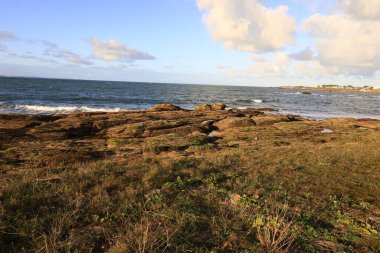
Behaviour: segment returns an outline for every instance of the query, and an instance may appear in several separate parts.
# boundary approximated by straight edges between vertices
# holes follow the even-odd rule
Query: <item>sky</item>
[[[362,86],[367,85],[380,87],[380,0],[179,0],[80,0],[51,1],[41,0],[0,0],[0,75],[101,80],[235,85],[265,86],[334,84]]]

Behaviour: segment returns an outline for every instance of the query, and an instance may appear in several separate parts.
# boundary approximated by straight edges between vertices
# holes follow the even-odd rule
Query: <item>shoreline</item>
[[[273,87],[277,89],[294,90],[298,90],[315,91],[334,92],[350,92],[363,93],[380,94],[380,89],[367,90],[355,89],[334,88],[324,88],[314,87],[296,86],[281,86],[277,87]]]
[[[366,120],[380,120],[380,116],[378,119],[377,117],[368,115],[364,116],[358,115],[357,116],[353,115],[348,116],[332,115],[303,115],[299,113],[287,112],[281,112],[281,110],[271,108],[267,107],[262,108],[258,107],[252,107],[246,106],[248,107],[241,107],[237,108],[229,107],[225,109],[226,111],[247,110],[255,110],[266,113],[266,114],[283,116],[290,115],[295,115],[306,120],[321,121],[331,119],[343,119]],[[73,114],[92,114],[90,113],[96,114],[129,113],[141,113],[146,112],[149,108],[144,109],[131,109],[109,110],[111,111],[106,110],[102,110],[96,111],[97,110],[81,111],[63,112],[51,113],[47,112],[43,113],[37,112],[19,113],[15,112],[5,113],[0,113],[0,115],[16,115],[23,116],[21,115],[40,116],[65,116]],[[194,111],[194,109],[181,109],[184,111]]]

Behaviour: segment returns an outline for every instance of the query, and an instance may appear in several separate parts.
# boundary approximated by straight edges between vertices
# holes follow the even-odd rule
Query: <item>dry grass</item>
[[[280,207],[273,207],[265,217],[260,215],[256,217],[255,226],[256,227],[257,239],[261,245],[260,250],[263,252],[289,252],[292,248],[298,232],[295,226],[294,217],[288,217],[292,215],[292,214],[288,212],[288,206],[286,204]]]
[[[229,131],[223,139],[216,140],[210,145],[204,141],[204,135],[194,136],[184,135],[182,140],[174,138],[161,139],[157,137],[150,141],[114,141],[129,145],[140,146],[141,151],[147,145],[158,147],[181,147],[157,152],[141,152],[121,158],[103,149],[97,151],[105,156],[92,157],[94,150],[81,149],[78,145],[69,152],[61,152],[54,146],[31,142],[27,145],[1,150],[0,199],[0,252],[259,252],[319,252],[323,250],[347,252],[380,252],[380,180],[379,133],[350,126],[328,126],[336,131],[331,135],[321,135],[319,123],[307,122],[291,122],[262,127],[251,127]],[[107,140],[96,140],[100,147],[107,147]],[[65,150],[69,150],[72,143],[66,143]]]

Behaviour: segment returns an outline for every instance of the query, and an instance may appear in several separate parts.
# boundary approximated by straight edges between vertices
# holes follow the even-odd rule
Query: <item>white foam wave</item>
[[[257,99],[253,99],[251,100],[255,103],[262,103],[263,101],[264,100]]]
[[[121,108],[97,108],[85,106],[53,106],[33,105],[16,105],[15,108],[16,110],[20,110],[36,112],[62,113],[81,112],[116,112],[121,110]]]

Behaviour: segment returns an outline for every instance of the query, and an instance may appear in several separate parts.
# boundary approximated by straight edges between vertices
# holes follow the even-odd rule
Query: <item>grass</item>
[[[380,165],[378,132],[347,128],[331,135],[321,135],[317,127],[308,123],[292,122],[263,127],[255,127],[231,130],[224,139],[212,140],[202,134],[179,135],[175,134],[147,138],[142,142],[134,138],[115,138],[104,140],[104,146],[117,147],[127,145],[140,146],[144,153],[119,160],[111,155],[93,158],[89,155],[91,150],[71,149],[64,151],[46,147],[20,146],[1,151],[0,198],[0,252],[322,252],[380,252]],[[235,142],[238,146],[225,144]]]

